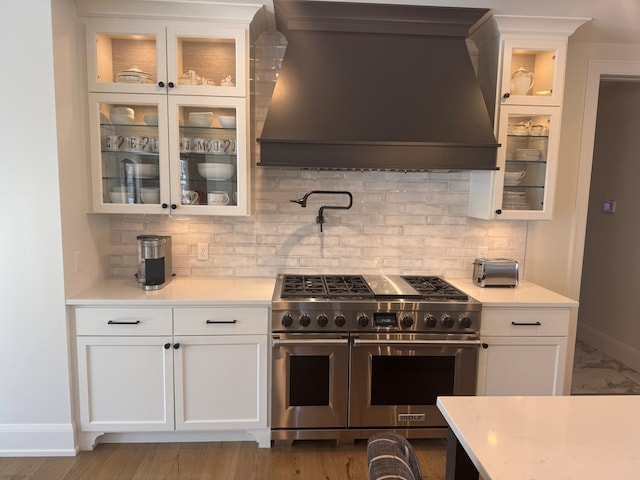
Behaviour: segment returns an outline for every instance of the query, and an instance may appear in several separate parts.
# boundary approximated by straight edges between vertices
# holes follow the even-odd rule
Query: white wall
[[[0,357],[0,455],[43,454],[73,454],[74,448],[70,401],[60,210],[52,45],[51,8],[49,0],[33,0],[28,2],[4,2],[0,22],[0,63],[3,73],[0,77],[0,89],[3,93],[0,111],[0,160],[3,182],[0,191],[0,202],[4,205],[0,238],[1,267],[0,293],[2,336]]]

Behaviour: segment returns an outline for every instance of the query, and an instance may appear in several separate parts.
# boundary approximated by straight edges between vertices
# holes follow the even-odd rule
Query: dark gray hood
[[[497,144],[491,123],[473,68],[465,41],[471,27],[489,14],[487,9],[408,6],[373,4],[274,0],[277,29],[287,37],[288,45],[259,142],[261,166],[322,169],[405,170],[496,170]]]

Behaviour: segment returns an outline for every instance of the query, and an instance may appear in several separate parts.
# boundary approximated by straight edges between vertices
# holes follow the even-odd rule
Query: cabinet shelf
[[[157,125],[141,124],[136,123],[132,124],[110,123],[100,123],[101,128],[102,127],[107,127],[130,128],[145,128],[152,129],[156,130],[158,127]]]
[[[536,160],[530,160],[512,159],[508,159],[507,158],[506,163],[515,164],[545,164],[548,162],[545,160],[540,160],[542,159]]]
[[[156,159],[160,156],[158,152],[151,152],[140,150],[101,150],[102,155],[113,155],[126,154],[137,155],[148,158],[155,157]]]
[[[523,135],[513,134],[509,134],[506,136],[510,139],[547,139],[548,141],[548,135]]]

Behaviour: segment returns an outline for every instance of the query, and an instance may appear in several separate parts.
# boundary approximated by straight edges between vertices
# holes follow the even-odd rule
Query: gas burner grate
[[[356,276],[325,276],[324,278],[329,298],[373,298],[374,295],[363,277],[355,275]]]
[[[301,298],[320,297],[326,297],[326,291],[322,276],[290,275],[285,275],[283,279],[282,290],[281,294],[282,298],[303,297]]]
[[[281,294],[281,298],[307,298],[348,299],[367,299],[374,298],[373,293],[362,276],[348,275],[344,276],[336,275],[325,276],[319,275],[284,275],[282,285]]]
[[[414,288],[425,300],[452,300],[467,301],[469,296],[459,290],[441,278],[436,276],[403,276],[402,278]]]

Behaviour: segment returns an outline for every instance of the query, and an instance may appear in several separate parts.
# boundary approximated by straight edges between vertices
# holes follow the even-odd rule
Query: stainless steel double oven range
[[[343,441],[366,438],[377,430],[395,431],[409,438],[446,437],[446,424],[435,404],[438,395],[475,395],[476,384],[481,304],[438,277],[426,276],[350,275],[279,275],[275,288],[272,315],[273,358],[271,423],[273,440],[332,439]]]

